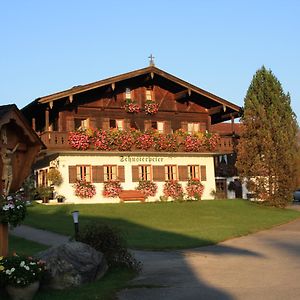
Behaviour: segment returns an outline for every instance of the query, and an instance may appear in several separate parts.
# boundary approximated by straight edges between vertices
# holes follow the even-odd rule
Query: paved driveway
[[[143,271],[132,283],[133,287],[122,291],[118,295],[120,300],[154,300],[158,299],[169,300],[190,300],[206,299],[222,300],[237,299],[248,300],[252,299],[277,300],[300,299],[300,219],[287,224],[255,234],[230,240],[217,245],[190,250],[166,252],[158,252],[136,251],[135,256],[144,263]]]

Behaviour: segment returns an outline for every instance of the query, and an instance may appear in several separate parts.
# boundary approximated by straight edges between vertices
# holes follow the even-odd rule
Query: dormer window
[[[131,92],[130,88],[126,88],[125,93],[125,99],[130,99],[131,101]]]

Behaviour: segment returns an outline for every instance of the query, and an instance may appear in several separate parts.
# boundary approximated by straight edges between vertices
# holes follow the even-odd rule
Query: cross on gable
[[[155,65],[154,60],[155,57],[151,54],[150,55],[148,58],[149,58],[149,64],[150,66],[154,66]]]

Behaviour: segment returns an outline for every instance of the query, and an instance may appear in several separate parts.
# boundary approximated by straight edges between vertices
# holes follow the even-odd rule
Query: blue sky
[[[247,89],[255,72],[263,65],[272,70],[281,83],[285,91],[289,91],[292,99],[292,108],[300,119],[300,1],[285,0],[253,0],[249,1],[219,0],[158,0],[146,1],[123,0],[97,1],[55,0],[49,1],[12,0],[0,2],[0,104],[15,103],[21,108],[36,98],[69,88],[73,86],[87,83],[148,66],[148,55],[153,53],[157,67],[230,101],[242,106]]]

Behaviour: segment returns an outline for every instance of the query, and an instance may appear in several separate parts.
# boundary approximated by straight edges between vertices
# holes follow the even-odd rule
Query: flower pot
[[[29,285],[24,287],[20,287],[10,286],[11,285],[6,286],[6,290],[8,294],[12,300],[29,300],[33,299],[34,296],[38,290],[40,285],[39,281],[36,281]]]

